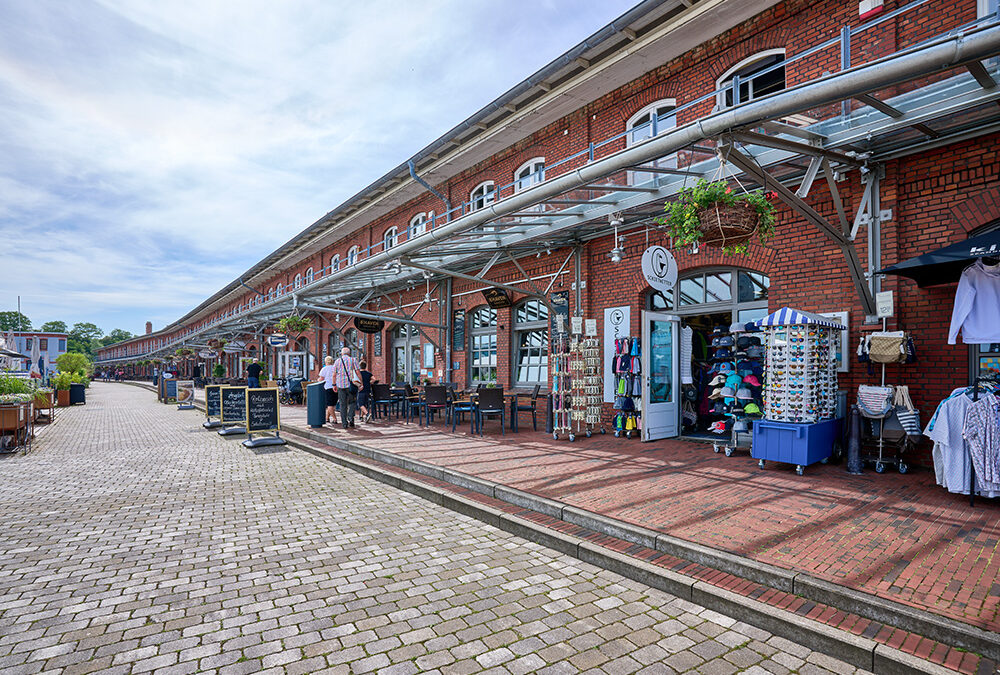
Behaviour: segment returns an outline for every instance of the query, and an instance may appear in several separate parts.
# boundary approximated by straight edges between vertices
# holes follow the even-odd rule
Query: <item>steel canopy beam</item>
[[[320,304],[304,303],[300,303],[300,306],[313,311],[331,314],[339,314],[354,317],[368,318],[391,321],[397,323],[403,323],[418,326],[441,329],[446,327],[442,325],[419,321],[408,317],[374,311],[361,311],[351,307],[329,306]]]
[[[503,289],[533,297],[540,298],[551,310],[551,305],[545,296],[533,290],[489,280],[476,276],[472,275],[440,268],[415,262],[409,259],[403,259],[402,264],[419,269],[444,276],[449,276],[459,278],[484,284],[488,287],[493,287]]]
[[[725,155],[729,161],[746,173],[765,183],[777,193],[780,198],[808,221],[816,226],[841,249],[847,263],[848,272],[867,315],[874,315],[876,310],[871,291],[866,283],[861,264],[853,245],[841,230],[833,226],[810,206],[776,179],[772,178],[750,158],[731,146]]]

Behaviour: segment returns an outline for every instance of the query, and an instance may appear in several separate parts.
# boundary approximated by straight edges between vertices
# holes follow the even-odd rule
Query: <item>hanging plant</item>
[[[692,245],[707,246],[722,249],[725,254],[747,254],[750,240],[755,238],[763,245],[767,243],[775,232],[775,207],[770,200],[775,197],[775,193],[765,193],[761,190],[745,192],[735,192],[725,180],[711,181],[700,179],[696,186],[682,189],[675,200],[665,205],[666,216],[655,221],[664,226],[678,248]]]
[[[194,353],[192,349],[186,348],[180,348],[175,351],[176,356],[182,358],[186,358],[191,357]]]
[[[313,323],[311,318],[291,315],[280,319],[274,326],[274,330],[292,337],[297,337],[313,328]]]

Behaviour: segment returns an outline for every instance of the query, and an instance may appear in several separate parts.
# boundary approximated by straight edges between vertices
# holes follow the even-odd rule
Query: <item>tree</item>
[[[42,332],[63,333],[68,333],[68,326],[64,321],[58,320],[44,322],[39,330]]]
[[[33,330],[30,319],[22,313],[15,311],[4,311],[0,313],[0,330],[27,331]]]
[[[69,334],[70,336],[80,340],[90,341],[99,339],[103,335],[103,331],[93,323],[83,322],[79,322],[74,324]]]
[[[136,337],[131,333],[123,329],[117,328],[99,340],[103,347]]]
[[[81,373],[88,376],[92,373],[93,364],[90,359],[84,354],[67,352],[57,357],[56,362],[58,367],[61,372],[76,373]]]

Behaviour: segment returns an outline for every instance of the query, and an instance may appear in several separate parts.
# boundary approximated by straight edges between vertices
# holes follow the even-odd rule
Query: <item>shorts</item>
[[[357,394],[357,401],[356,405],[359,407],[363,407],[368,408],[369,404],[369,394],[363,390]]]
[[[337,390],[333,388],[328,389],[324,389],[325,394],[326,406],[329,407],[335,407],[337,404],[338,395],[337,394]]]

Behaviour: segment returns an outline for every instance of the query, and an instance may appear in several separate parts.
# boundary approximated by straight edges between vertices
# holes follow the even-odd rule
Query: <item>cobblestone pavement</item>
[[[0,458],[0,671],[6,674],[46,672],[159,673],[416,673],[566,673],[587,671],[614,673],[854,673],[853,667],[703,608],[510,535],[297,450],[284,448],[255,452],[200,428],[201,414],[155,403],[151,393],[123,385],[94,383],[86,406],[60,411],[55,424],[43,432],[31,455]]]

